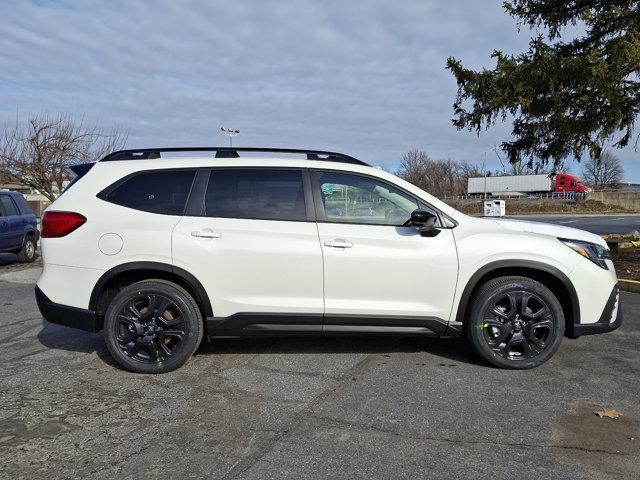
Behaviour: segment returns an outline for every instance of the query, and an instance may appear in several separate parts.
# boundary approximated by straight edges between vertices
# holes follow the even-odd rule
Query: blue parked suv
[[[19,262],[26,263],[35,261],[37,241],[38,243],[39,233],[37,229],[37,221],[27,202],[19,192],[5,191],[0,191],[0,253],[5,252],[9,252],[17,254]]]

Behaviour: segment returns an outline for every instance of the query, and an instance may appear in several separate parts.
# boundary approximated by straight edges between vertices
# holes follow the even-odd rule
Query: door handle
[[[337,248],[349,248],[354,247],[352,243],[346,240],[342,239],[335,239],[333,240],[329,240],[324,242],[324,245],[328,247]]]
[[[193,231],[191,232],[191,236],[199,238],[208,238],[212,239],[215,238],[219,238],[221,237],[221,233],[213,232],[212,230],[208,229],[202,229],[204,230],[197,231]]]

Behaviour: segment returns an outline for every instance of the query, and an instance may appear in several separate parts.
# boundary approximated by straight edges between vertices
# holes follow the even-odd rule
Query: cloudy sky
[[[518,33],[515,22],[500,9],[501,0],[419,0],[323,1],[81,0],[0,0],[0,122],[7,123],[35,112],[69,113],[108,128],[116,126],[129,132],[129,147],[224,144],[226,140],[219,133],[220,126],[238,127],[241,131],[237,144],[247,146],[303,147],[344,151],[371,163],[395,170],[402,152],[419,147],[433,156],[481,163],[485,150],[509,136],[509,125],[499,125],[480,136],[456,130],[450,123],[456,84],[444,64],[450,54],[475,67],[490,66],[489,53],[495,48],[515,53],[527,45],[528,32]],[[640,182],[640,154],[631,148],[617,152],[625,163],[627,179]],[[487,154],[492,168],[499,167],[494,153]],[[582,169],[574,164],[574,174]]]

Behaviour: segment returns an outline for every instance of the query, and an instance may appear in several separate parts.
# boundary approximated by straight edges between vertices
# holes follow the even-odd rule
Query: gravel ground
[[[379,337],[218,340],[203,346],[192,360],[180,370],[160,376],[133,375],[116,367],[106,351],[102,336],[42,323],[33,298],[33,283],[38,273],[37,267],[8,272],[0,266],[0,479],[141,479],[168,476],[176,479],[359,478],[626,479],[640,479],[640,295],[622,293],[626,325],[609,334],[564,341],[556,357],[538,369],[522,372],[498,370],[481,364],[461,341]],[[623,413],[620,419],[598,418],[593,412],[603,406]]]

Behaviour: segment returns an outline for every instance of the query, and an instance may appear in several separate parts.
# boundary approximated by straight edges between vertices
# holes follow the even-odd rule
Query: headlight
[[[610,258],[610,252],[607,248],[597,244],[575,240],[558,238],[560,241],[579,254],[604,269],[609,270],[605,260]]]

